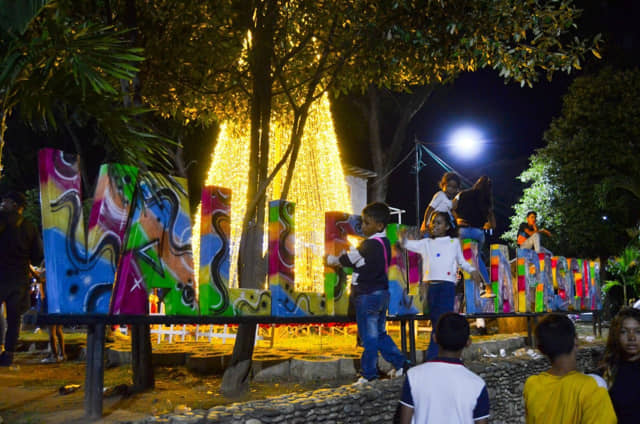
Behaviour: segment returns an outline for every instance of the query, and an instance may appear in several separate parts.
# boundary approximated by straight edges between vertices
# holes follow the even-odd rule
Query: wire
[[[404,162],[414,153],[415,149],[415,147],[414,146],[404,158],[400,161],[389,171],[384,175],[383,176],[378,178],[373,182],[371,184],[372,186],[376,185],[386,178],[387,177],[393,172]]]

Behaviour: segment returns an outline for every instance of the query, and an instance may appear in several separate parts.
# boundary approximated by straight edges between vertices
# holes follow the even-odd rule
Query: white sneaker
[[[56,357],[52,355],[50,355],[40,361],[42,363],[48,364],[49,363],[55,363],[58,361]]]
[[[402,368],[398,368],[400,369],[393,369],[387,373],[387,374],[389,378],[393,378],[400,377],[404,375],[404,369]]]
[[[355,385],[361,385],[370,381],[363,377],[360,377],[357,381],[352,384]]]

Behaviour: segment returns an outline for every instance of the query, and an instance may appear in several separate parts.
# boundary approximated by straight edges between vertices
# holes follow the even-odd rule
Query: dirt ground
[[[65,334],[70,360],[62,363],[41,364],[40,360],[46,356],[47,336],[45,331],[34,334],[32,329],[21,332],[21,342],[26,351],[18,352],[12,368],[0,368],[0,386],[2,390],[0,398],[0,423],[25,424],[86,423],[83,410],[84,394],[85,362],[77,359],[85,342],[86,334],[66,328]],[[127,365],[106,367],[104,378],[105,391],[102,423],[114,423],[188,409],[207,409],[215,406],[328,387],[336,387],[353,381],[333,381],[301,384],[296,382],[262,383],[252,382],[248,393],[238,398],[226,398],[219,393],[221,375],[201,375],[191,371],[185,366],[154,366],[155,389],[129,396],[123,388],[132,382],[131,367]],[[280,327],[270,331],[276,337],[257,342],[254,359],[279,359],[296,358],[312,360],[334,357],[360,357],[361,348],[356,347],[355,327],[329,329]],[[233,342],[209,341],[163,341],[157,344],[157,338],[152,335],[152,348],[154,353],[186,352],[201,356],[220,356],[232,354]],[[115,341],[106,344],[108,348],[125,351],[130,349],[130,338],[116,334]],[[419,328],[416,348],[423,351],[427,346],[428,332],[426,328]],[[80,386],[69,394],[60,394],[60,388],[73,384]],[[399,328],[391,326],[389,332],[399,345]],[[474,336],[473,340],[484,340],[509,336],[500,334],[491,336]],[[591,329],[584,328],[585,335]]]
[[[47,336],[45,331],[34,334],[33,330],[23,331],[20,338],[22,346],[28,351],[17,352],[13,367],[0,369],[0,385],[2,392],[0,399],[0,423],[24,424],[85,423],[83,407],[84,395],[85,362],[76,359],[85,343],[86,334],[65,328],[65,339],[69,360],[63,363],[41,364],[40,360],[46,356]],[[226,398],[219,393],[221,375],[202,375],[191,371],[185,366],[154,367],[155,389],[131,395],[123,393],[123,387],[132,383],[132,373],[129,364],[105,368],[104,382],[105,392],[103,404],[103,419],[97,422],[111,423],[142,418],[149,415],[161,414],[187,409],[207,409],[219,405],[258,399],[279,395],[347,384],[352,381],[336,381],[302,384],[294,382],[266,383],[252,382],[249,392],[239,398]],[[321,330],[319,335],[317,328],[275,329],[276,337],[271,347],[271,340],[258,341],[253,359],[267,358],[274,360],[295,357],[305,359],[336,357],[359,357],[361,349],[356,347],[355,327],[348,329]],[[171,343],[165,340],[157,344],[157,338],[152,335],[152,348],[154,353],[188,352],[192,355],[207,356],[231,355],[234,341],[185,341],[175,340]],[[107,344],[107,348],[126,351],[130,349],[130,339],[115,332],[115,341]],[[60,394],[61,387],[75,384],[81,386],[69,394]]]

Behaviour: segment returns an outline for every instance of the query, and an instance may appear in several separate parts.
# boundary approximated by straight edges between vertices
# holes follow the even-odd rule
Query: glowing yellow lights
[[[296,290],[322,292],[324,284],[324,267],[322,262],[324,251],[324,212],[332,210],[352,212],[348,189],[345,181],[328,99],[326,95],[311,107],[307,121],[287,200],[295,203],[296,264],[295,268]],[[231,263],[229,280],[231,287],[238,287],[236,267],[242,219],[246,204],[248,171],[249,167],[249,124],[228,122],[222,125],[206,184],[227,187],[232,190],[230,235],[231,239]],[[274,167],[288,147],[291,128],[291,116],[279,119],[271,125],[269,160],[270,171]],[[267,200],[279,199],[284,183],[287,165],[284,165],[267,190]],[[199,210],[193,234],[195,241],[199,240]],[[199,260],[198,247],[194,244],[194,264]],[[268,233],[265,227],[265,242],[263,247],[266,251]]]

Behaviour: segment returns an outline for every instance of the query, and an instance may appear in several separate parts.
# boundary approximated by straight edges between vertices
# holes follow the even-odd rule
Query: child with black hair
[[[633,308],[623,308],[614,318],[611,323],[603,361],[604,376],[609,385],[609,392],[613,406],[620,424],[634,423],[640,423],[640,408],[638,404],[640,398],[640,310]]]
[[[426,284],[428,309],[432,324],[432,335],[426,356],[427,361],[438,355],[438,347],[433,338],[435,326],[440,316],[444,313],[453,311],[455,298],[455,286],[458,266],[468,272],[477,283],[483,286],[483,279],[480,273],[464,259],[459,240],[455,237],[448,213],[444,212],[433,212],[429,227],[429,233],[431,237],[418,240],[407,240],[405,231],[400,234],[402,247],[421,255],[424,271],[423,280]]]
[[[560,314],[547,314],[536,327],[535,334],[538,349],[550,360],[552,366],[549,370],[528,378],[524,387],[524,398],[527,424],[560,423],[566,424],[591,423],[605,424],[617,422],[613,407],[606,388],[600,387],[594,378],[577,371],[577,340],[575,326],[567,316]]]
[[[452,201],[459,191],[461,186],[461,181],[459,176],[453,172],[447,172],[443,174],[439,185],[442,190],[435,193],[426,210],[424,216],[420,229],[421,234],[428,235],[428,227],[432,219],[433,212],[446,212],[451,218]]]
[[[400,402],[400,423],[405,424],[412,423],[470,423],[484,424],[488,422],[490,405],[487,388],[483,379],[465,367],[460,359],[464,348],[471,344],[469,325],[466,318],[453,312],[442,314],[435,327],[435,339],[440,348],[440,356],[436,359],[412,368],[408,370]]]
[[[340,266],[353,268],[352,287],[356,312],[356,320],[359,336],[364,348],[361,359],[361,376],[355,384],[360,384],[378,378],[377,361],[379,351],[387,362],[391,363],[394,369],[388,375],[394,377],[403,375],[404,367],[407,363],[406,357],[398,348],[386,331],[386,318],[389,302],[389,286],[387,274],[391,259],[391,247],[385,231],[390,218],[389,208],[385,203],[375,202],[366,206],[362,212],[362,232],[367,238],[358,247],[338,256],[327,255],[326,261],[329,266]]]

